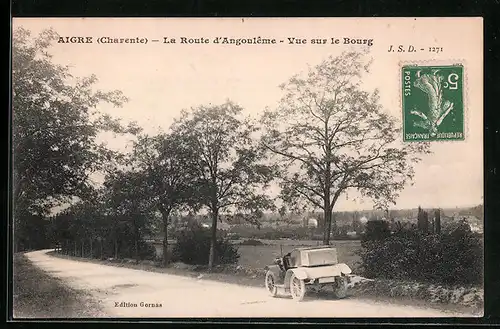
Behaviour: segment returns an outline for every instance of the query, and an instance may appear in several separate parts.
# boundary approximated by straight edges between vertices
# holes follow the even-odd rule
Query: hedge
[[[207,265],[208,263],[211,241],[210,230],[197,225],[191,225],[188,229],[178,232],[176,238],[176,243],[173,249],[173,253],[172,257],[174,261],[179,261],[186,264],[199,265]],[[238,250],[230,241],[219,236],[216,242],[215,254],[216,260],[215,264],[234,264],[238,262],[239,256]]]
[[[405,229],[391,234],[383,229],[377,232],[383,234],[374,234],[370,237],[365,236],[361,243],[362,247],[359,253],[362,259],[362,270],[365,277],[372,278],[411,280],[441,284],[470,284],[474,285],[481,284],[483,279],[483,244],[481,238],[466,228],[461,227],[453,231],[437,234],[424,233],[414,229]]]

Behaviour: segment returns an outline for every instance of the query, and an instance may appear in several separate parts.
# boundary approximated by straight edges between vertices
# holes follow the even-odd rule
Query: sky
[[[282,94],[278,86],[293,75],[319,63],[331,55],[338,55],[343,51],[368,49],[373,61],[369,74],[363,77],[363,87],[367,90],[379,89],[381,106],[402,123],[400,66],[405,63],[435,65],[461,63],[465,66],[466,141],[432,142],[431,155],[424,156],[421,163],[416,164],[413,184],[408,186],[401,192],[396,205],[390,208],[441,207],[471,206],[482,203],[483,189],[483,87],[482,20],[477,18],[335,18],[201,19],[166,19],[70,18],[56,19],[24,18],[14,19],[13,28],[23,26],[35,35],[44,29],[52,28],[61,36],[92,36],[93,44],[57,43],[50,49],[54,62],[71,66],[71,73],[76,76],[96,75],[99,81],[96,87],[103,90],[121,90],[130,100],[120,109],[101,104],[99,110],[126,121],[136,121],[146,132],[154,134],[160,129],[166,130],[182,109],[204,104],[218,104],[230,99],[243,107],[248,115],[256,117],[267,107],[275,108]],[[259,38],[277,38],[277,44],[244,45],[200,44],[180,44],[180,38],[205,38],[211,41],[216,37]],[[367,199],[363,199],[354,191],[349,191],[348,195],[341,198],[335,208],[339,211],[370,209],[372,203]],[[96,44],[99,37],[124,38],[148,38],[148,44]],[[126,150],[127,139],[102,135],[110,147]],[[426,49],[415,53],[388,52],[389,46],[401,45]],[[372,46],[343,44],[344,38],[372,40]],[[307,39],[308,44],[288,44],[288,38]],[[310,39],[328,39],[328,44],[311,44]],[[175,38],[178,43],[163,43],[164,38]],[[440,53],[429,52],[428,47],[439,47]],[[330,44],[331,38],[339,39],[340,44]]]

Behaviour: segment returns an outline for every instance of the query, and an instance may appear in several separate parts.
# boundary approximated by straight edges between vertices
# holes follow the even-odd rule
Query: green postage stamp
[[[404,141],[431,141],[464,140],[464,99],[463,84],[464,71],[462,65],[437,66],[412,66],[402,66],[402,100]]]

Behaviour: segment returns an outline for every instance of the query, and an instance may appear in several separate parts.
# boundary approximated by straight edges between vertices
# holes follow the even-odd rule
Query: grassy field
[[[256,268],[262,268],[272,263],[275,257],[281,256],[281,250],[284,254],[298,247],[311,246],[317,246],[321,241],[304,240],[300,241],[292,240],[260,240],[266,245],[256,246],[239,245],[238,248],[240,255],[239,264],[245,266]],[[360,247],[360,241],[354,240],[346,240],[344,241],[332,241],[331,245],[337,248],[338,256],[339,261],[347,264],[355,271],[357,267],[357,263],[361,260],[355,253]],[[162,248],[161,244],[155,244],[158,257],[162,257]],[[234,241],[235,245],[241,241]],[[169,246],[173,246],[173,242]]]
[[[274,241],[262,240],[267,245],[259,246],[248,246],[242,245],[238,247],[240,255],[239,264],[245,266],[256,268],[261,268],[272,263],[275,257],[279,257],[281,254],[281,248],[284,254],[298,247],[318,245],[318,241],[301,241],[279,240]],[[339,262],[347,263],[353,270],[357,267],[356,263],[361,260],[355,253],[360,247],[360,241],[334,241],[330,244],[337,248]]]

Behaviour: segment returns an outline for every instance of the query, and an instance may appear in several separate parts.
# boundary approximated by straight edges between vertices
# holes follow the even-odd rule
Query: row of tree
[[[341,195],[351,189],[356,189],[383,209],[397,198],[398,193],[413,176],[413,167],[421,154],[428,153],[428,143],[400,144],[399,139],[401,131],[394,118],[387,114],[379,103],[378,92],[363,91],[361,78],[369,66],[364,53],[348,52],[327,59],[304,74],[297,75],[281,86],[284,94],[278,108],[265,110],[259,120],[245,116],[243,108],[231,101],[218,105],[201,106],[183,111],[167,131],[154,135],[144,134],[136,124],[125,125],[95,110],[101,102],[110,102],[120,107],[127,99],[119,92],[94,91],[95,77],[76,79],[69,74],[69,69],[52,63],[48,48],[56,35],[49,30],[32,40],[27,30],[14,31],[13,50],[13,124],[15,229],[18,242],[22,241],[22,228],[31,214],[46,214],[54,204],[76,196],[83,200],[61,215],[54,237],[59,241],[72,241],[73,245],[83,244],[86,239],[89,245],[96,239],[110,241],[117,255],[124,237],[131,237],[138,254],[141,238],[155,222],[156,214],[160,214],[164,235],[164,254],[166,258],[168,224],[175,213],[189,212],[193,213],[206,212],[212,219],[209,267],[213,266],[218,221],[222,213],[257,224],[263,210],[275,208],[275,203],[266,189],[274,182],[281,188],[280,198],[284,206],[279,213],[321,210],[325,216],[324,243],[329,244],[334,208]],[[96,141],[98,133],[106,130],[135,136],[132,153],[123,154],[112,151]],[[105,172],[105,184],[96,187],[90,184],[89,176],[96,171]],[[71,229],[62,229],[69,221]]]

